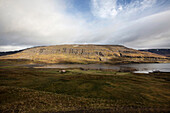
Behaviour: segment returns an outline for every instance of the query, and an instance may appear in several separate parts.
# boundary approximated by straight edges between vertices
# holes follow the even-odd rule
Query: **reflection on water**
[[[124,67],[131,67],[136,69],[137,71],[134,72],[137,73],[147,73],[155,71],[166,72],[170,72],[170,63],[150,63],[146,64],[133,64],[121,65]]]
[[[102,64],[56,64],[54,65],[47,65],[39,67],[37,68],[59,68],[63,69],[66,68],[76,68],[91,69],[99,69],[97,70],[102,69],[109,69],[120,70],[120,66],[116,65]]]
[[[128,68],[126,69],[132,68],[130,69],[134,69],[138,70],[133,72],[138,73],[147,73],[155,71],[168,72],[170,72],[170,63],[150,63],[146,64],[147,63],[143,64],[131,64],[121,65],[117,65],[101,64],[62,64],[48,65],[36,66],[33,67],[40,68],[62,68],[60,69],[69,68],[76,68],[91,69],[111,69],[119,71],[123,69],[124,69]]]

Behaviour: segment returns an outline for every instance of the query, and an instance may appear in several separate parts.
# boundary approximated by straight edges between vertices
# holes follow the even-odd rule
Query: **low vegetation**
[[[65,111],[79,112],[128,112],[126,113],[133,112],[170,112],[170,80],[169,73],[158,73],[146,75],[142,74],[133,74],[129,72],[118,72],[110,70],[94,70],[72,69],[67,69],[66,72],[62,72],[58,69],[42,69],[28,68],[8,66],[0,66],[0,112],[36,112],[67,112]]]
[[[165,63],[170,62],[170,61],[167,57],[160,55],[148,52],[139,51],[134,49],[128,48],[124,46],[118,45],[55,45],[53,46],[35,47],[23,50],[14,54],[7,55],[3,56],[0,56],[0,59],[25,59],[30,60],[35,62],[54,63],[79,63],[83,64],[94,63],[108,63],[112,64],[125,63],[153,63],[157,62]]]

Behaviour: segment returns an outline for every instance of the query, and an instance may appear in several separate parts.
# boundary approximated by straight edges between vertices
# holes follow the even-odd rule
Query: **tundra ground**
[[[40,112],[80,112],[104,112],[108,113],[117,112],[154,112],[170,112],[170,78],[169,73],[165,73],[143,74],[135,74],[128,72],[118,72],[110,70],[93,70],[71,69],[67,69],[65,73],[59,72],[59,69],[40,69],[19,67],[9,66],[0,66],[0,112],[17,112],[31,112],[35,113]]]

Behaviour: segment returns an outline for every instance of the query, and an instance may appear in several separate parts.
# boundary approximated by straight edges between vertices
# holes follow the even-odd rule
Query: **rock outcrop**
[[[36,47],[27,49],[15,54],[5,56],[1,56],[0,59],[27,59],[49,63],[124,63],[143,62],[165,62],[169,59],[167,57],[148,52],[140,51],[133,49],[128,48],[120,45],[56,45],[56,46]]]

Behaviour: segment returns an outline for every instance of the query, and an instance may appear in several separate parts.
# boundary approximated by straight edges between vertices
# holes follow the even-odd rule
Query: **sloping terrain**
[[[14,67],[4,67],[0,67],[0,113],[65,113],[169,113],[170,109],[170,82],[170,78],[169,73],[162,73],[140,74],[134,74],[127,72],[117,72],[110,70],[91,70],[69,69],[66,70],[66,73],[61,73],[59,69],[38,69],[34,68]]]
[[[139,51],[144,51],[158,54],[163,55],[169,57],[170,57],[170,49],[143,49],[145,50],[141,50]]]
[[[136,63],[149,62],[166,62],[168,58],[167,58],[164,56],[148,52],[139,51],[137,50],[128,48],[123,46],[117,45],[56,45],[56,46],[36,47],[27,49],[15,54],[3,56],[0,57],[0,59],[26,59],[48,63],[133,63],[138,62]]]

